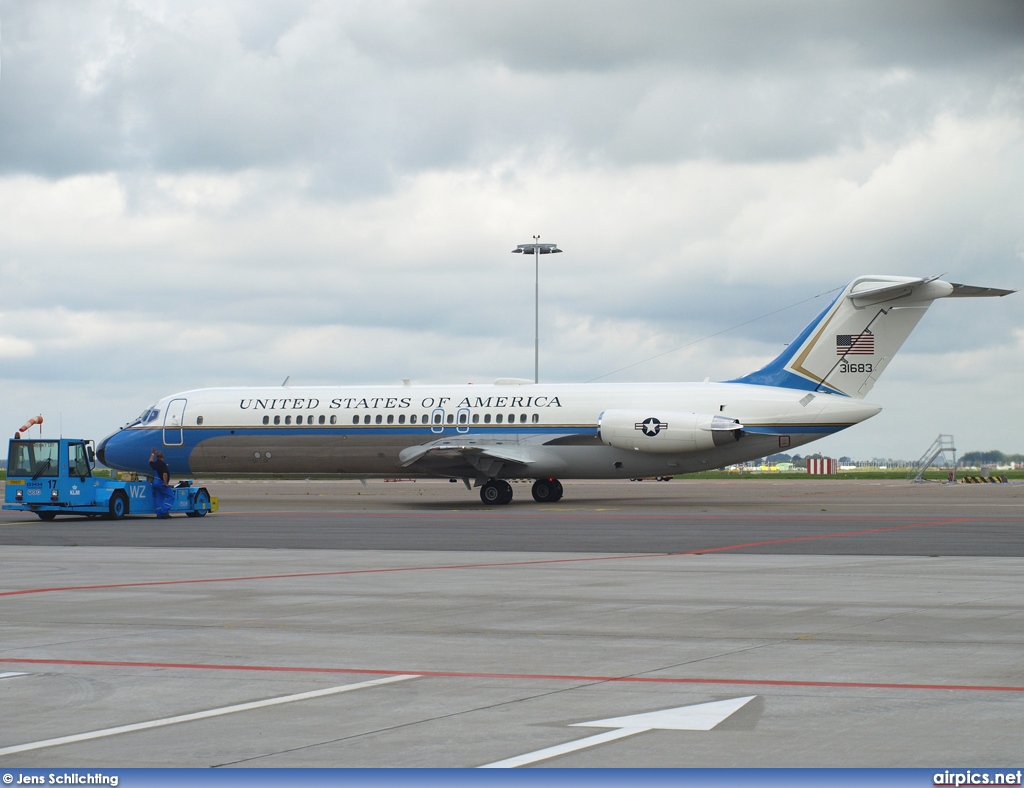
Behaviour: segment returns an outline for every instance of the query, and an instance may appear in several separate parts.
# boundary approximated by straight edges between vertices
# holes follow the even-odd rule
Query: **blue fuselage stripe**
[[[778,434],[833,434],[847,428],[850,425],[824,424],[819,424],[815,425],[790,425],[768,426],[744,426],[744,432],[755,434],[777,435]]]
[[[462,433],[453,425],[445,425],[442,431],[434,432],[430,426],[386,425],[287,427],[260,426],[244,427],[186,427],[181,430],[182,443],[177,445],[164,444],[165,429],[146,427],[127,428],[108,437],[101,445],[103,461],[115,469],[148,472],[150,451],[155,447],[162,449],[175,475],[194,473],[191,461],[195,452],[201,451],[204,442],[219,441],[211,451],[220,453],[226,445],[222,440],[234,437],[268,439],[266,447],[250,444],[253,449],[272,451],[285,445],[302,446],[304,438],[338,437],[337,449],[343,453],[345,444],[342,439],[362,436],[380,438],[387,436],[404,439],[398,443],[391,442],[389,450],[396,451],[406,440],[408,445],[447,438],[454,439],[492,435],[502,439],[513,439],[517,436],[549,436],[553,438],[570,435],[595,436],[598,427],[582,425],[472,425]],[[777,435],[822,436],[834,434],[849,425],[831,423],[827,424],[775,425],[751,425],[744,428],[748,434],[767,436]],[[198,456],[196,464],[203,468],[213,458]],[[557,450],[557,446],[551,444],[550,449]]]

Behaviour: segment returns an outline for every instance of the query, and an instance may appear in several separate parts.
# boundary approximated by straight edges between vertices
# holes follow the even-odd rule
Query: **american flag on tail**
[[[873,355],[875,351],[874,348],[874,336],[870,331],[859,334],[836,335],[836,349],[837,355]]]

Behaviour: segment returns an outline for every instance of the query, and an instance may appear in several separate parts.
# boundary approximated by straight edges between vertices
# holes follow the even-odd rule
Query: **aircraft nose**
[[[107,467],[122,469],[118,461],[125,458],[119,456],[123,453],[118,444],[119,432],[107,436],[100,441],[96,450],[96,455],[98,462]]]
[[[141,436],[135,436],[131,430],[120,430],[102,439],[97,446],[96,455],[99,462],[109,468],[126,471],[139,470],[140,454],[145,454],[145,449],[137,445]]]

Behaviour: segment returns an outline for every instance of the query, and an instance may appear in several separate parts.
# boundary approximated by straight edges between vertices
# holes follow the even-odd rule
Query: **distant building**
[[[809,458],[807,461],[807,472],[811,475],[833,475],[837,473],[837,468],[838,464],[836,459],[830,458]]]

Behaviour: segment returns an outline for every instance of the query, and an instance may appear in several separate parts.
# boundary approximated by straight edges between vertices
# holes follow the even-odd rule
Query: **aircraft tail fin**
[[[1006,295],[1015,291],[955,284],[934,277],[918,278],[866,275],[853,280],[797,337],[780,355],[760,370],[728,382],[774,386],[840,394],[859,399],[867,394],[934,300],[947,297],[986,297]]]

